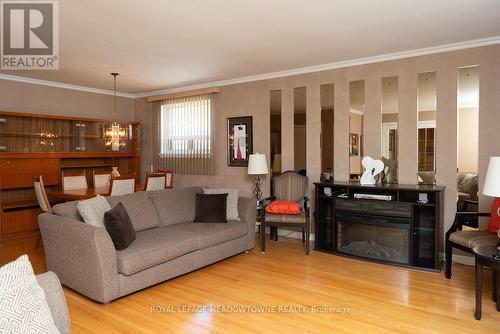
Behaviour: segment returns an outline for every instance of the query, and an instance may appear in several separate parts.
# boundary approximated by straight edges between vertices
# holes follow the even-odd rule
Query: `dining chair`
[[[165,182],[165,188],[173,188],[173,172],[170,170],[158,170],[157,173],[163,173],[166,175]]]
[[[124,175],[120,176],[112,176],[111,181],[111,185],[109,194],[111,195],[109,196],[118,196],[122,195],[131,194],[135,192],[135,175]]]
[[[41,175],[34,178],[34,188],[36,196],[40,209],[44,212],[49,212],[52,210],[50,202],[46,193],[43,181],[42,175]],[[37,240],[35,248],[39,247],[41,243],[41,236],[39,236]]]
[[[308,177],[292,171],[286,171],[278,176],[274,176],[272,180],[273,196],[266,199],[262,200],[263,206],[261,220],[261,251],[265,251],[265,226],[276,227],[300,227],[302,230],[302,240],[305,245],[306,254],[309,255],[310,246],[309,243],[310,236],[309,229],[309,214],[308,199],[307,195],[308,191]],[[301,210],[300,214],[273,214],[266,211],[266,206],[276,200],[284,200],[298,202],[301,206]],[[277,229],[274,234],[277,238]]]
[[[93,180],[94,188],[109,188],[111,183],[111,171],[103,171],[93,170]]]
[[[145,190],[146,191],[148,191],[161,190],[166,188],[166,173],[162,173],[158,172],[160,173],[147,173],[146,177]]]
[[[87,179],[85,171],[84,170],[80,172],[71,172],[73,173],[63,171],[62,176],[62,188],[65,192],[66,190],[79,189],[84,189],[88,188]]]
[[[50,212],[51,210],[51,205],[47,196],[44,185],[42,175],[41,175],[34,178],[34,188],[35,192],[40,208],[43,212]]]

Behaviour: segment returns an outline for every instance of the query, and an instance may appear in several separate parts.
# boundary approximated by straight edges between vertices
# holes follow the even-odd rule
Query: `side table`
[[[482,310],[481,312],[483,279],[483,267],[486,266],[491,268],[493,273],[493,301],[496,302],[496,310],[500,312],[500,274],[499,276],[500,268],[500,259],[494,257],[496,250],[496,246],[479,246],[472,249],[475,259],[475,288],[476,296],[475,319],[480,321]]]

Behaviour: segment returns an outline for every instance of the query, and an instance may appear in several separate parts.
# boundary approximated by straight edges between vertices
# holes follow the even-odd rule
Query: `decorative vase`
[[[118,167],[112,167],[112,171],[111,174],[115,177],[119,177],[120,175],[120,173],[118,171]]]

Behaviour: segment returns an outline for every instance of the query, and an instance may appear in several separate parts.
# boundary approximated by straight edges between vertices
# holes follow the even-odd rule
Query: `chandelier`
[[[126,146],[127,130],[126,128],[122,128],[118,122],[114,121],[110,127],[105,128],[104,136],[105,138],[105,144],[107,149],[111,149],[113,151],[119,151],[121,146],[122,147]],[[109,73],[113,76],[114,82],[114,117],[117,117],[117,106],[116,91],[117,93],[116,84],[116,80],[119,73]]]

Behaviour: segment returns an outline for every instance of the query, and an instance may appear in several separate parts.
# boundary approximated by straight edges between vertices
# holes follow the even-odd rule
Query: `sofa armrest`
[[[248,250],[255,248],[255,232],[256,212],[257,204],[255,198],[243,197],[240,196],[238,202],[239,216],[241,220],[247,223],[248,229]]]
[[[70,324],[67,306],[63,291],[57,275],[50,271],[37,276],[37,281],[44,291],[47,301],[56,326],[61,334],[68,334],[71,332],[70,328]]]
[[[38,221],[44,246],[47,268],[57,274],[62,284],[71,288],[90,298],[103,303],[108,302],[118,297],[118,272],[116,251],[109,235],[105,229],[99,228],[68,218],[48,213],[44,213],[38,216]]]

